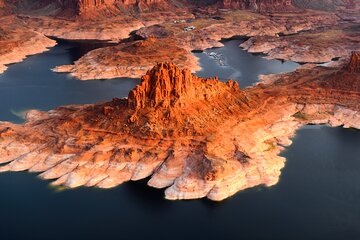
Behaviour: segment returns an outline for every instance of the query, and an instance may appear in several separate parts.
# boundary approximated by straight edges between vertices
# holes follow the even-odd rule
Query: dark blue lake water
[[[19,239],[42,239],[46,240],[81,239],[239,239],[253,240],[266,239],[272,240],[337,239],[360,239],[360,131],[314,126],[308,126],[298,131],[293,144],[281,154],[288,159],[279,183],[272,188],[258,187],[241,192],[231,198],[219,203],[215,203],[207,200],[181,201],[172,202],[163,199],[163,192],[147,187],[145,182],[131,182],[110,190],[88,188],[60,191],[48,186],[48,182],[40,180],[35,175],[27,173],[0,173],[0,240]],[[90,49],[98,46],[69,42],[62,42],[57,46],[45,53],[30,57],[23,62],[10,66],[8,71],[0,76],[0,120],[22,122],[21,115],[23,110],[34,108],[47,110],[63,104],[84,103],[91,103],[102,100],[109,100],[113,97],[124,97],[138,82],[133,79],[119,79],[104,81],[78,81],[65,74],[52,73],[49,69],[59,65],[71,63]],[[204,53],[200,59],[204,68],[203,73],[214,71],[213,59]],[[263,69],[264,61],[261,57],[248,54],[248,58],[257,59],[253,63],[254,69]],[[235,43],[230,55],[224,54],[227,64],[235,66],[229,56],[235,57],[238,43]],[[242,53],[237,62],[247,61],[246,54]],[[227,45],[215,51],[224,51],[231,48]],[[236,70],[243,73],[249,70],[240,68]],[[269,72],[277,72],[268,65]],[[223,72],[229,71],[217,66]],[[260,61],[261,67],[255,64]]]
[[[217,76],[222,80],[229,80],[227,79],[237,80],[242,88],[250,86],[259,80],[258,77],[261,74],[273,74],[293,71],[300,66],[299,64],[291,61],[269,60],[264,58],[259,54],[250,54],[238,46],[245,40],[237,39],[223,41],[224,47],[207,49],[202,53],[194,53],[200,60],[200,64],[203,69],[197,73],[198,76],[203,77],[210,77]]]
[[[29,57],[25,61],[11,65],[5,73],[0,75],[0,121],[23,122],[22,116],[25,111],[30,109],[49,110],[55,107],[68,104],[77,104],[94,103],[100,101],[106,101],[110,100],[114,97],[126,97],[130,89],[134,88],[140,81],[135,79],[124,79],[81,81],[75,79],[68,74],[51,72],[51,69],[60,65],[71,64],[90,50],[106,45],[105,43],[89,42],[83,41],[77,42],[65,41],[59,40],[59,44],[47,52]]]

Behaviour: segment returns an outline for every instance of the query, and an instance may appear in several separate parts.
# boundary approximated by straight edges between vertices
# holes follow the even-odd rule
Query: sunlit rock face
[[[270,76],[267,82],[241,90],[235,81],[221,82],[216,78],[203,79],[192,75],[189,70],[180,68],[171,63],[159,63],[142,77],[141,84],[132,90],[126,99],[114,99],[109,102],[85,105],[63,106],[47,112],[35,111],[28,112],[25,124],[19,125],[0,121],[0,171],[23,171],[40,172],[42,178],[53,180],[53,185],[62,185],[72,188],[82,186],[93,186],[103,188],[111,188],[130,180],[134,181],[149,177],[148,185],[157,188],[166,188],[165,197],[172,200],[201,198],[206,197],[213,200],[220,201],[244,189],[259,185],[271,186],[277,183],[286,159],[279,156],[284,147],[291,144],[291,139],[298,128],[306,124],[327,124],[331,126],[340,126],[360,128],[360,78],[357,53],[353,53],[344,65],[332,67],[306,67],[291,73]]]
[[[80,14],[86,13],[89,10],[95,8],[93,9],[104,7],[111,7],[135,10],[138,11],[145,11],[152,7],[156,5],[160,7],[162,5],[166,4],[167,1],[163,0],[72,0],[78,3],[77,4]]]
[[[171,5],[171,1],[165,0],[34,0],[36,1],[24,0],[15,1],[13,0],[1,0],[0,5],[0,10],[10,6],[15,7],[18,13],[25,13],[33,15],[53,15],[67,17],[75,16],[90,17],[94,17],[95,13],[99,14],[95,17],[104,16],[112,16],[118,14],[137,13],[142,12],[157,11],[168,10],[175,6]]]
[[[77,15],[83,16],[92,15],[94,12],[99,11],[103,12],[103,14],[119,13],[130,12],[145,12],[153,10],[161,10],[168,9],[169,5],[169,1],[163,0],[61,0],[62,5],[63,9],[75,7]]]

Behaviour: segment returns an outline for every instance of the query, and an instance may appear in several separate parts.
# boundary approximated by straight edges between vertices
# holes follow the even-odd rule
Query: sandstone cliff
[[[7,69],[6,65],[16,62],[20,62],[29,55],[40,53],[48,50],[48,48],[56,45],[56,42],[33,30],[28,28],[21,20],[16,17],[9,15],[10,16],[1,17],[0,19],[1,23],[0,30],[0,74]]]
[[[127,14],[125,15],[156,11],[165,11],[174,10],[179,4],[173,4],[173,1],[163,0],[37,0],[33,1],[25,0],[15,1],[11,0],[7,0],[7,6],[12,6],[16,7],[18,13],[22,13],[34,15],[48,16],[73,17],[79,16],[85,18],[100,18],[119,15],[120,14]],[[0,3],[0,10],[1,6],[6,4]]]
[[[347,9],[358,9],[360,6],[360,1],[356,0],[292,0],[294,6],[301,8],[306,8],[320,10],[326,10]]]
[[[135,13],[138,12],[145,12],[153,10],[161,11],[162,10],[169,10],[169,6],[168,1],[164,0],[104,0],[101,1],[97,0],[72,0],[76,2],[77,7],[79,15],[84,16],[94,14],[91,12],[97,12],[102,11],[106,13],[114,12],[112,13],[131,12]]]
[[[288,11],[293,9],[292,2],[291,0],[223,0],[221,1],[220,2],[220,7],[224,8],[239,9],[268,12],[266,11]]]
[[[174,64],[162,64],[158,65],[141,78],[143,83],[129,93],[128,100],[130,106],[137,110],[147,107],[153,107],[155,108],[159,106],[164,107],[179,105],[181,105],[181,100],[185,101],[187,99],[193,97],[193,89],[192,85],[194,76],[192,76],[190,70],[187,69],[183,70],[176,68]]]

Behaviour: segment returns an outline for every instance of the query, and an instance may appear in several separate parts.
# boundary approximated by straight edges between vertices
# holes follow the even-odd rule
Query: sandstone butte
[[[278,181],[286,160],[278,154],[287,146],[291,144],[291,138],[298,128],[306,124],[326,124],[332,126],[342,126],[360,129],[360,53],[354,52],[345,64],[331,67],[308,66],[291,73],[273,76],[270,83],[260,83],[250,88],[240,89],[236,81],[220,82],[217,78],[203,79],[192,75],[189,69],[182,70],[171,63],[159,63],[142,77],[142,82],[131,91],[126,99],[114,99],[109,102],[85,105],[73,105],[60,107],[47,112],[33,110],[27,113],[27,121],[22,125],[0,122],[0,171],[21,171],[40,172],[40,178],[52,180],[52,185],[62,185],[72,188],[83,186],[93,186],[101,188],[111,188],[126,182],[149,178],[148,185],[155,188],[166,188],[165,197],[172,200],[181,199],[193,199],[206,197],[212,200],[219,201],[231,196],[241,190],[259,185],[273,186]]]

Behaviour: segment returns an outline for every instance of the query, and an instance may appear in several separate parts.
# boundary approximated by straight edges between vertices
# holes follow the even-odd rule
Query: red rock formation
[[[222,83],[215,79],[203,79],[192,76],[188,70],[182,70],[169,63],[159,63],[142,78],[142,83],[131,92],[128,99],[115,99],[110,102],[96,104],[59,107],[48,112],[32,111],[27,114],[27,121],[23,126],[0,121],[0,171],[22,171],[41,172],[41,178],[54,180],[53,185],[64,185],[69,187],[92,186],[107,188],[116,186],[126,181],[143,179],[151,176],[148,185],[158,188],[166,188],[165,195],[167,199],[189,199],[206,197],[218,201],[228,197],[241,190],[261,184],[269,186],[277,183],[286,159],[279,156],[283,147],[291,144],[291,138],[299,127],[305,124],[325,124],[360,128],[360,88],[347,88],[349,81],[359,83],[360,74],[334,68],[317,67],[302,69],[292,73],[284,74],[275,79],[272,85],[260,84],[254,87],[240,90],[235,82]],[[130,116],[135,116],[132,121],[128,122]]]
[[[291,10],[293,9],[292,2],[291,0],[222,0],[220,6],[224,8],[239,9],[251,10],[256,11],[286,11]]]
[[[352,73],[360,73],[360,52],[352,52],[352,55],[351,55],[349,64],[346,66],[346,70]]]
[[[62,7],[65,9],[68,8],[75,8],[78,15],[84,16],[91,15],[95,12],[104,12],[104,14],[115,13],[113,14],[124,12],[143,12],[148,11],[152,9],[161,10],[166,9],[168,5],[168,1],[164,0],[61,0]]]
[[[9,2],[5,0],[0,0],[0,17],[7,15],[11,13],[12,13],[13,8]]]
[[[322,10],[326,10],[347,9],[355,9],[359,8],[360,4],[360,1],[356,0],[293,0],[293,4],[298,7],[303,8],[313,9]]]
[[[44,51],[47,51],[49,47],[56,45],[56,42],[35,31],[30,28],[22,21],[18,18],[12,15],[1,17],[0,20],[1,24],[0,29],[0,74],[7,69],[7,65],[16,62],[20,62],[29,55],[40,53]]]
[[[17,8],[17,12],[22,13],[47,16],[52,15],[67,17],[81,16],[84,18],[100,18],[106,16],[115,16],[119,14],[124,14],[154,11],[171,10],[169,6],[175,7],[167,0],[37,0],[33,1],[27,0],[16,1],[12,0],[1,0],[0,5],[0,10],[1,12],[5,5],[12,6]]]
[[[164,107],[174,106],[176,104],[180,104],[180,98],[185,98],[194,97],[192,93],[193,89],[192,86],[192,82],[195,81],[196,76],[192,76],[190,70],[187,69],[181,70],[173,64],[159,64],[142,77],[142,83],[129,93],[128,102],[129,100],[129,105],[138,110],[147,107],[153,107],[155,108],[159,106]]]
[[[167,125],[169,121],[174,127],[177,132],[176,126],[184,122],[184,114],[183,110],[191,107],[194,102],[208,101],[221,95],[228,95],[227,98],[234,93],[241,95],[239,88],[238,83],[230,80],[226,83],[219,82],[217,78],[213,79],[202,79],[192,75],[190,69],[181,69],[172,63],[159,63],[142,78],[142,83],[130,92],[128,96],[128,106],[133,109],[133,113],[129,119],[129,122],[136,122],[141,125],[144,121]],[[169,114],[173,117],[169,120]],[[148,115],[149,110],[152,114]],[[207,107],[204,106],[204,112]],[[146,119],[143,115],[147,115]]]

